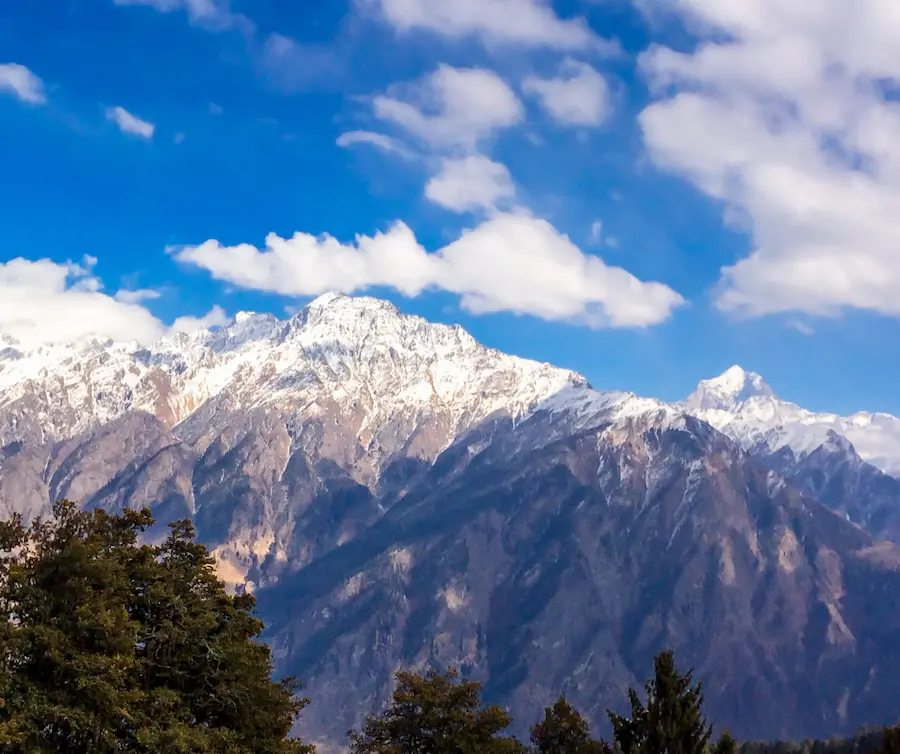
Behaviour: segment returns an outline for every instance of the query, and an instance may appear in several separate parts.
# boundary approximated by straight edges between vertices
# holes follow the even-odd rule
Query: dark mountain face
[[[314,699],[303,728],[333,741],[390,693],[390,673],[401,666],[456,665],[485,683],[487,698],[510,706],[523,730],[560,691],[601,724],[605,707],[622,704],[626,690],[648,674],[653,653],[671,645],[705,682],[711,718],[744,737],[825,735],[891,719],[898,711],[892,689],[900,663],[900,611],[895,597],[900,591],[900,553],[890,545],[874,545],[867,534],[788,486],[741,453],[731,442],[696,421],[683,430],[633,426],[624,437],[609,427],[577,434],[528,452],[533,437],[549,434],[543,418],[511,430],[479,454],[477,435],[450,449],[399,493],[391,490],[381,499],[388,512],[350,541],[321,553],[310,564],[258,593],[281,668],[306,679]]]
[[[336,462],[324,446],[291,436],[289,420],[274,411],[217,412],[203,443],[188,435],[196,425],[173,430],[146,414],[133,413],[52,447],[25,442],[5,447],[0,466],[5,502],[30,489],[35,499],[69,495],[111,509],[151,505],[160,521],[192,515],[201,538],[219,553],[225,578],[254,584],[280,671],[301,676],[313,701],[300,726],[305,736],[334,743],[390,695],[392,674],[397,668],[456,665],[485,684],[486,698],[509,706],[522,733],[561,690],[603,728],[605,708],[623,705],[627,688],[647,677],[655,651],[668,646],[706,682],[708,712],[716,722],[747,738],[825,736],[892,720],[900,713],[894,687],[900,665],[900,554],[801,491],[802,477],[793,486],[698,419],[651,413],[596,422],[580,430],[570,415],[539,412],[524,422],[491,419],[471,431],[431,461],[397,456],[370,486],[359,481],[353,466]]]
[[[864,528],[876,538],[900,542],[900,479],[888,475],[862,460],[850,443],[837,441],[799,457],[788,448],[772,454],[763,449],[755,453],[762,463],[785,477],[793,485]]]

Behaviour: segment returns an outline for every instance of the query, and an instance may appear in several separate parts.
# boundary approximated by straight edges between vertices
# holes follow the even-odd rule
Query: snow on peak
[[[335,291],[331,291],[320,295],[307,304],[307,309],[323,309],[335,303],[350,299],[347,295],[343,293]]]
[[[776,399],[775,394],[761,376],[755,373],[746,371],[736,364],[716,378],[701,381],[695,391],[686,401],[686,405],[693,409],[711,409],[729,411],[736,410],[746,402],[754,398],[763,398]]]
[[[222,399],[235,408],[273,407],[284,415],[296,414],[298,420],[346,411],[355,416],[361,437],[379,437],[380,428],[437,417],[449,436],[498,412],[519,418],[569,385],[586,386],[586,380],[574,372],[510,356],[481,345],[461,327],[430,323],[419,317],[402,315],[391,303],[370,298],[328,294],[315,300],[287,321],[271,315],[241,312],[225,327],[188,336],[172,335],[146,348],[98,341],[48,346],[0,360],[0,409],[26,396],[46,403],[48,436],[61,435],[113,418],[129,410],[147,410],[168,424],[180,424],[208,403]]]
[[[748,450],[766,449],[772,453],[787,447],[800,457],[822,447],[835,452],[856,452],[864,460],[889,474],[900,477],[900,420],[890,415],[860,412],[848,417],[808,411],[793,403],[780,399],[759,375],[735,366],[716,378],[702,381],[694,393],[684,402],[685,409],[729,436]]]

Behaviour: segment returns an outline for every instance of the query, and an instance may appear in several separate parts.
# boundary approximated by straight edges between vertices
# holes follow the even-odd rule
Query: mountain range
[[[605,707],[621,704],[626,689],[647,676],[655,651],[668,646],[705,681],[710,716],[744,738],[825,736],[900,718],[896,681],[900,667],[900,432],[900,420],[884,414],[818,415],[779,399],[760,377],[734,366],[677,404],[595,389],[578,373],[513,357],[481,346],[463,330],[403,315],[387,302],[328,293],[287,320],[242,312],[225,328],[166,338],[149,347],[99,339],[29,348],[0,335],[0,508],[3,513],[44,514],[54,500],[65,497],[112,510],[148,505],[159,523],[149,536],[164,536],[166,521],[190,516],[229,585],[255,591],[279,671],[301,676],[313,701],[299,726],[305,737],[332,745],[388,698],[395,669],[454,664],[485,685],[486,698],[508,706],[522,730],[561,692],[600,725]]]

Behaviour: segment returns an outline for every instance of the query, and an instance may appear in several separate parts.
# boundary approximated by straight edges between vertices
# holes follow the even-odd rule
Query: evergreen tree
[[[524,747],[513,738],[499,735],[511,724],[510,716],[497,706],[483,706],[480,699],[481,684],[460,679],[458,671],[452,669],[445,673],[430,670],[425,676],[409,672],[398,672],[391,704],[382,714],[368,717],[361,731],[350,733],[350,749],[353,754],[524,754]]]
[[[603,754],[607,748],[603,743],[592,739],[587,721],[571,706],[562,694],[552,707],[545,708],[545,715],[543,720],[531,728],[531,747],[533,754]]]
[[[731,734],[726,729],[720,737],[717,743],[712,748],[713,754],[738,754],[739,746],[737,742]]]
[[[255,641],[264,626],[253,614],[253,596],[230,596],[216,576],[207,549],[193,541],[195,531],[187,520],[173,524],[169,538],[159,547],[138,544],[139,535],[153,523],[149,510],[110,515],[101,510],[86,513],[65,500],[54,507],[54,518],[25,527],[19,517],[0,525],[0,663],[0,753],[192,752],[208,754],[308,754],[310,748],[287,736],[306,700],[294,696],[300,685],[288,678],[276,684],[270,678],[272,666],[268,647]]]
[[[900,754],[900,725],[894,727],[888,728],[884,731],[883,739],[879,750],[879,754]]]
[[[702,684],[692,685],[692,672],[681,673],[677,668],[671,651],[662,651],[654,659],[654,677],[645,684],[647,704],[642,703],[635,689],[628,690],[632,716],[624,717],[608,711],[613,730],[615,746],[624,754],[705,754],[711,735],[711,727],[704,718],[702,712]]]

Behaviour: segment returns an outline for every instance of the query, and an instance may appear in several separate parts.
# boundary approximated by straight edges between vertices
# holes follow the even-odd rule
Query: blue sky
[[[389,297],[404,312],[461,324],[487,345],[581,371],[596,385],[676,400],[736,362],[763,375],[781,396],[816,410],[900,412],[895,376],[900,365],[900,232],[893,230],[900,205],[900,120],[891,91],[900,74],[876,49],[900,43],[899,15],[873,0],[862,2],[855,28],[841,29],[838,0],[800,0],[787,11],[773,0],[666,0],[655,4],[632,0],[350,0],[286,3],[269,0],[65,0],[52,7],[7,2],[0,13],[0,329],[32,341],[99,330],[111,336],[150,340],[169,329],[220,323],[241,309],[284,313],[328,289]]]

